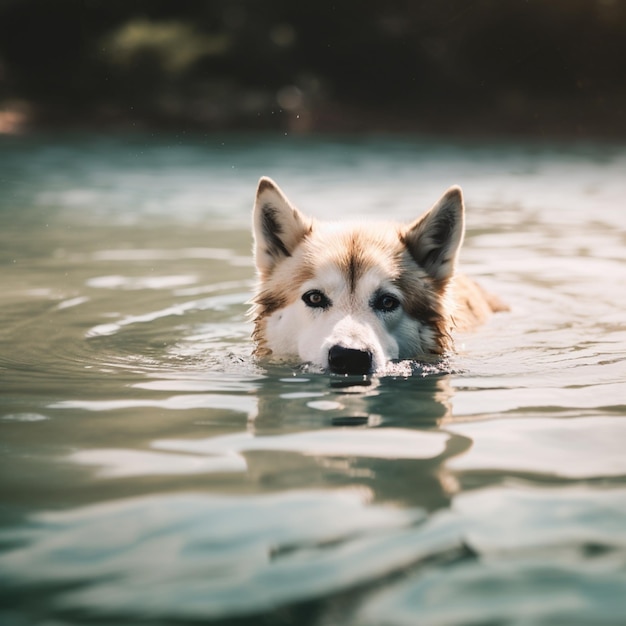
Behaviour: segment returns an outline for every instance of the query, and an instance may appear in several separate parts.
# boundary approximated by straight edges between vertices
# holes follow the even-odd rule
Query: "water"
[[[626,206],[626,148],[620,146],[442,142],[426,140],[152,136],[114,137],[52,135],[2,139],[0,146],[0,623],[7,625],[177,623],[361,625],[538,624],[623,624],[626,620]],[[443,370],[412,369],[373,380],[369,386],[340,387],[326,376],[287,366],[266,366],[252,361],[246,308],[253,284],[249,216],[256,180],[264,174],[274,177],[303,210],[322,218],[388,215],[408,222],[431,204],[450,183],[464,186],[469,228],[461,260],[464,268],[513,307],[476,333],[460,338],[460,351]]]

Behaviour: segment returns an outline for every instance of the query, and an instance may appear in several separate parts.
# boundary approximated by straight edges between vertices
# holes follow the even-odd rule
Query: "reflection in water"
[[[470,441],[464,437],[435,431],[438,424],[449,415],[452,390],[446,376],[420,377],[405,379],[373,378],[368,385],[337,386],[337,379],[318,374],[308,380],[300,375],[293,378],[282,378],[276,383],[274,378],[259,389],[258,415],[250,427],[258,442],[253,444],[260,450],[284,449],[296,453],[299,448],[310,451],[307,470],[299,481],[294,470],[303,459],[293,458],[288,466],[276,464],[276,455],[271,453],[249,455],[249,461],[255,476],[268,477],[277,485],[326,484],[330,476],[333,484],[366,484],[377,501],[401,502],[406,505],[432,509],[446,504],[455,485],[443,463],[444,459],[465,449]],[[329,425],[334,426],[333,430],[322,431],[328,443],[324,452],[318,455],[317,430]]]
[[[368,426],[419,425],[424,428],[437,426],[450,415],[453,391],[447,375],[413,376],[399,378],[387,377],[374,377],[359,381],[320,374],[306,375],[301,374],[291,378],[285,377],[278,378],[278,382],[268,381],[259,390],[258,414],[254,425],[255,433],[260,434],[276,431],[284,432],[301,426],[307,420],[314,425],[320,420],[346,420],[348,426],[352,417],[359,423],[364,417]]]

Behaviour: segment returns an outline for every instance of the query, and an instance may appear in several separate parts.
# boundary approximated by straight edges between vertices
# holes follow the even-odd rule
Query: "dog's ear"
[[[292,205],[276,184],[270,178],[262,177],[257,187],[256,198],[253,214],[253,225],[255,245],[255,259],[258,270],[264,275],[272,271],[276,264],[285,258],[291,256],[296,247],[311,230],[311,222]]]
[[[414,260],[432,277],[436,280],[446,282],[454,272],[458,252],[464,238],[464,208],[461,187],[454,186],[449,189],[430,210],[409,226],[403,235],[403,240]]]

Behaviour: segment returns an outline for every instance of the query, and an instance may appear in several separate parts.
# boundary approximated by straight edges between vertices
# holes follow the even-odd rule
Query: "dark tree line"
[[[302,132],[319,131],[397,130],[542,133],[572,135],[626,136],[626,3],[619,0],[359,0],[300,2],[289,0],[217,0],[178,2],[167,0],[0,0],[0,111],[21,110],[33,125],[130,127],[141,126],[212,129],[283,129]]]

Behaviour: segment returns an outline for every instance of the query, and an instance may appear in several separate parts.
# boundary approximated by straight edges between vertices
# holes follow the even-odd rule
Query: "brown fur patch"
[[[299,297],[300,286],[314,276],[313,268],[306,260],[296,259],[291,262],[291,255],[289,263],[280,263],[271,274],[263,279],[256,294],[253,299],[253,303],[250,312],[254,325],[252,337],[256,344],[255,355],[264,357],[271,355],[271,350],[266,346],[265,337],[265,327],[269,316],[276,311],[290,304]]]
[[[339,264],[340,269],[346,276],[351,293],[354,293],[358,281],[365,271],[367,264],[364,242],[355,232],[349,236],[347,244],[345,249],[346,253],[344,257],[340,259]]]
[[[386,268],[390,273],[395,274],[392,266],[397,250],[397,241],[392,238],[380,236],[373,230],[344,232],[336,235],[336,240],[330,248],[332,252],[329,259],[345,276],[351,292],[354,292],[359,281],[367,271],[375,267]]]
[[[452,285],[453,302],[454,308],[452,313],[455,329],[462,332],[473,330],[484,322],[495,312],[506,311],[510,308],[496,297],[491,294],[473,280],[462,274],[455,274]]]
[[[450,333],[452,326],[452,320],[448,312],[446,284],[433,279],[417,265],[409,251],[404,246],[398,261],[401,269],[399,274],[394,282],[402,294],[404,299],[403,304],[405,311],[413,318],[430,328],[433,334],[433,345],[431,349],[432,353],[440,355],[453,348]]]

